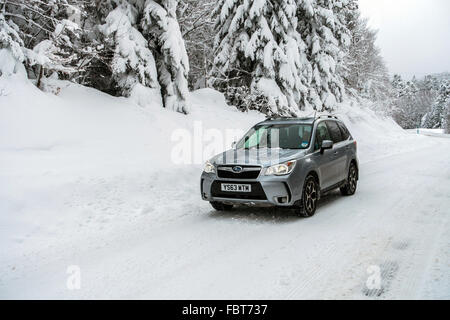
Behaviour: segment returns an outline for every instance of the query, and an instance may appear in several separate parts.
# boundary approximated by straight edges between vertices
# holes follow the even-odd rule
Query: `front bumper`
[[[293,175],[283,176],[265,176],[261,175],[256,179],[243,180],[219,178],[214,174],[203,173],[201,177],[200,186],[202,199],[206,201],[215,201],[230,204],[242,204],[268,206],[293,206],[299,198],[297,194],[301,195],[302,186],[294,179]],[[224,192],[220,191],[220,183],[225,183],[248,184],[252,185],[252,193]]]

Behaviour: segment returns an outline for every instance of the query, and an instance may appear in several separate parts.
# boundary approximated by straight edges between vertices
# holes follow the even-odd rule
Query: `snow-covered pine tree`
[[[214,22],[212,18],[212,12],[216,5],[216,0],[180,0],[177,9],[177,17],[185,44],[189,59],[189,85],[191,89],[197,89],[206,87],[213,59],[214,27]]]
[[[112,1],[94,0],[88,2],[83,0],[76,0],[76,4],[79,9],[79,24],[81,31],[79,39],[74,44],[74,48],[78,53],[79,59],[77,63],[79,71],[72,80],[85,86],[92,87],[112,95],[116,95],[121,94],[121,90],[117,85],[116,79],[113,75],[111,66],[115,55],[115,44],[112,36],[106,36],[101,30],[110,11],[114,9]]]
[[[178,0],[147,0],[137,7],[142,7],[142,19],[140,25],[143,33],[149,41],[155,56],[158,73],[158,78],[163,98],[164,107],[170,109],[187,114],[189,111],[188,98],[189,92],[188,85],[189,61],[184,42],[176,16],[176,12]]]
[[[440,87],[440,82],[438,78],[434,75],[427,75],[424,80],[424,84],[427,90],[432,91],[438,91]]]
[[[347,19],[351,14],[352,11],[357,10],[356,2],[351,0],[300,0],[298,8],[298,30],[302,37],[306,41],[308,58],[312,68],[312,78],[309,86],[308,101],[314,109],[320,111],[327,110],[331,110],[335,107],[336,103],[342,101],[345,93],[344,85],[341,77],[338,71],[339,67],[342,62],[351,41],[351,35],[347,27]]]
[[[448,132],[449,126],[450,100],[450,81],[446,80],[442,80],[439,88],[437,97],[430,110],[423,118],[422,125],[426,128],[436,129],[437,128],[442,128]]]
[[[114,48],[114,55],[110,65],[112,73],[123,96],[129,96],[135,89],[141,85],[150,88],[159,88],[155,61],[152,53],[148,46],[148,42],[137,28],[139,13],[138,9],[127,1],[120,1],[118,5],[109,12],[106,18],[106,23],[99,28],[109,40]]]
[[[424,96],[425,93],[421,92],[419,88],[422,84],[415,78],[409,81],[404,80],[400,75],[394,75],[392,82],[392,86],[394,91],[393,98],[393,105],[392,116],[397,123],[402,127],[406,129],[412,129],[417,128],[420,124],[425,112],[426,105],[422,104],[427,102]]]
[[[248,17],[249,1],[239,0],[219,0],[213,12],[213,16],[215,20],[215,27],[216,35],[214,45],[214,56],[215,56],[211,73],[210,84],[225,93],[229,87],[241,87],[250,88],[252,77],[252,65],[250,59],[245,58],[245,48],[249,40],[249,34],[254,28],[248,23],[245,29],[245,21]]]
[[[254,25],[256,29],[251,35],[244,52],[246,57],[253,61],[254,65],[253,76],[251,86],[252,91],[259,92],[268,98],[271,113],[282,115],[295,115],[300,108],[300,103],[304,97],[307,90],[306,84],[307,80],[303,69],[307,69],[307,61],[304,52],[305,46],[300,36],[297,32],[296,3],[292,0],[283,0],[278,2],[264,1],[254,1],[251,5],[246,23]]]
[[[114,49],[114,55],[110,65],[112,73],[122,94],[126,96],[130,95],[137,96],[145,95],[145,88],[156,89],[160,90],[162,100],[165,108],[188,114],[189,109],[187,101],[189,92],[187,82],[187,78],[189,70],[189,62],[176,15],[177,0],[109,0],[104,3],[112,8],[106,11],[105,23],[100,28],[107,41],[108,46]]]
[[[215,57],[211,84],[225,93],[231,87],[242,87],[251,88],[251,92],[257,92],[267,96],[272,106],[269,113],[292,115],[299,110],[331,110],[344,96],[344,85],[340,76],[342,63],[351,35],[347,27],[348,20],[357,9],[356,0],[282,0],[278,1],[258,0],[219,0],[215,12],[216,22]]]
[[[413,99],[418,91],[417,84],[417,80],[415,80],[407,81],[402,78],[401,75],[396,74],[393,76],[392,85],[393,87],[396,91],[396,97],[399,98],[409,99],[409,100]]]
[[[2,15],[2,48],[8,46],[9,51],[13,50],[17,61],[23,61],[30,78],[36,79],[39,87],[42,78],[55,72],[67,79],[90,85],[111,93],[124,95],[143,96],[150,92],[144,88],[160,89],[165,107],[184,113],[188,112],[187,100],[188,94],[187,78],[189,69],[188,59],[176,15],[177,0],[97,0],[89,2],[82,0],[55,0],[49,1],[33,0],[24,2],[19,0],[0,1],[0,11]],[[103,81],[104,77],[115,81]]]
[[[370,99],[373,101],[382,101],[385,105],[387,100],[391,99],[392,89],[388,70],[380,53],[379,49],[376,45],[377,31],[369,28],[367,19],[361,18],[359,11],[355,11],[349,22],[348,27],[351,33],[351,43],[347,54],[344,59],[343,74],[347,91],[354,95]]]
[[[25,75],[25,70],[22,64],[25,58],[22,50],[23,42],[14,28],[10,26],[8,22],[5,19],[4,15],[0,11],[0,76],[5,75],[9,75],[17,73],[21,73]]]
[[[272,68],[275,74],[275,81],[279,86],[282,92],[286,97],[290,108],[289,113],[294,114],[300,109],[304,109],[307,104],[308,81],[312,71],[305,52],[306,46],[297,30],[298,21],[296,16],[297,12],[297,3],[293,0],[287,0],[274,3],[273,9],[269,20],[270,26],[274,35],[275,44],[277,45],[276,50],[271,52],[274,66]],[[264,55],[268,55],[266,51],[269,47],[265,49]],[[263,63],[266,64],[266,56]]]
[[[445,133],[450,134],[450,81],[446,80],[444,80],[440,90],[439,95],[437,101],[439,104],[443,105],[442,120],[442,129],[443,127]]]
[[[393,78],[392,83],[393,88],[396,90],[396,97],[399,98],[405,95],[406,89],[406,83],[399,74],[394,74]]]
[[[414,93],[413,97],[409,102],[409,107],[412,111],[410,117],[414,119],[415,126],[421,126],[421,121],[424,116],[428,111],[431,106],[435,100],[437,95],[436,90],[432,89],[427,82],[427,78],[417,80],[415,76],[411,81],[414,85]]]
[[[444,127],[444,133],[449,134],[450,134],[450,107],[447,103],[446,112],[446,116],[444,113],[444,124],[443,129]]]
[[[9,25],[15,30],[22,40],[22,51],[25,57],[24,62],[27,68],[28,73],[37,79],[38,86],[43,75],[52,73],[56,71],[68,77],[77,70],[76,62],[77,56],[73,41],[79,37],[79,28],[74,19],[77,15],[78,11],[77,7],[71,4],[70,0],[55,0],[51,2],[36,0],[25,1],[13,0],[8,0],[1,4],[1,10]]]
[[[252,96],[261,95],[267,98],[269,105],[267,110],[261,110],[269,114],[288,115],[293,115],[298,111],[306,90],[307,76],[307,62],[304,52],[305,45],[297,31],[296,4],[293,0],[270,1],[264,0],[220,0],[214,13],[216,20],[215,57],[211,84],[221,90],[227,92],[231,88],[237,88],[231,91],[232,95],[241,87],[250,88]]]

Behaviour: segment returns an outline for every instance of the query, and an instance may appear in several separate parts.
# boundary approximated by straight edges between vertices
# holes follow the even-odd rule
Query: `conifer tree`
[[[180,112],[185,113],[189,113],[188,96],[189,92],[188,83],[189,62],[184,42],[176,16],[178,0],[147,0],[143,5],[143,17],[140,25],[143,30],[143,33],[149,41],[155,56],[159,82],[165,107]]]
[[[294,114],[300,110],[330,110],[344,97],[344,88],[339,69],[351,36],[346,26],[347,19],[356,8],[354,0],[282,0],[278,1],[258,0],[219,0],[215,11],[216,25],[215,56],[212,85],[226,93],[230,87],[244,87],[250,89],[250,93],[263,95],[268,98],[269,104],[268,113],[285,115]]]
[[[318,0],[314,1],[304,0],[299,1],[298,14],[299,21],[298,30],[303,39],[305,39],[307,50],[307,56],[312,69],[312,74],[309,85],[309,91],[307,95],[307,100],[314,109],[320,111],[333,109],[337,103],[343,100],[345,92],[345,88],[339,72],[339,67],[342,63],[344,57],[351,40],[351,35],[346,25],[346,20],[350,13],[357,8],[354,1],[344,0]]]
[[[304,44],[297,31],[296,4],[294,0],[284,0],[276,2],[263,0],[249,0],[231,1],[223,0],[218,3],[215,13],[217,35],[215,40],[216,56],[214,63],[212,85],[226,92],[229,87],[243,87],[250,88],[251,93],[266,97],[269,104],[268,113],[290,115],[299,110],[299,103],[302,99],[306,90],[307,79],[304,72],[306,61],[304,54]]]

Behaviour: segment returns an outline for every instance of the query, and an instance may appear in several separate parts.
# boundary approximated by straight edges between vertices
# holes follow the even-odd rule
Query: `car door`
[[[327,120],[326,123],[332,140],[334,144],[332,149],[334,158],[333,161],[334,165],[333,170],[334,170],[332,179],[335,184],[340,182],[346,179],[347,174],[346,169],[347,159],[346,144],[344,140],[340,129],[336,121],[332,120]]]
[[[327,126],[324,120],[318,123],[315,134],[314,139],[314,152],[312,156],[313,161],[317,164],[317,169],[320,175],[320,179],[321,189],[325,189],[335,184],[336,166],[334,154],[334,150],[325,150],[323,154],[320,151],[321,146],[323,141],[328,140],[332,140]]]

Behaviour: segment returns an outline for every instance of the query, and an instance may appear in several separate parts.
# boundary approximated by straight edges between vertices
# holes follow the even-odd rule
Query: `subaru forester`
[[[328,115],[310,118],[285,118],[269,119],[257,124],[247,132],[241,140],[233,144],[233,148],[218,155],[206,162],[201,178],[201,193],[202,199],[210,202],[213,208],[220,211],[230,210],[237,204],[285,207],[295,209],[300,216],[310,217],[315,214],[318,202],[324,193],[339,188],[342,194],[348,196],[355,194],[359,177],[359,169],[357,154],[357,144],[344,123],[334,116]]]

